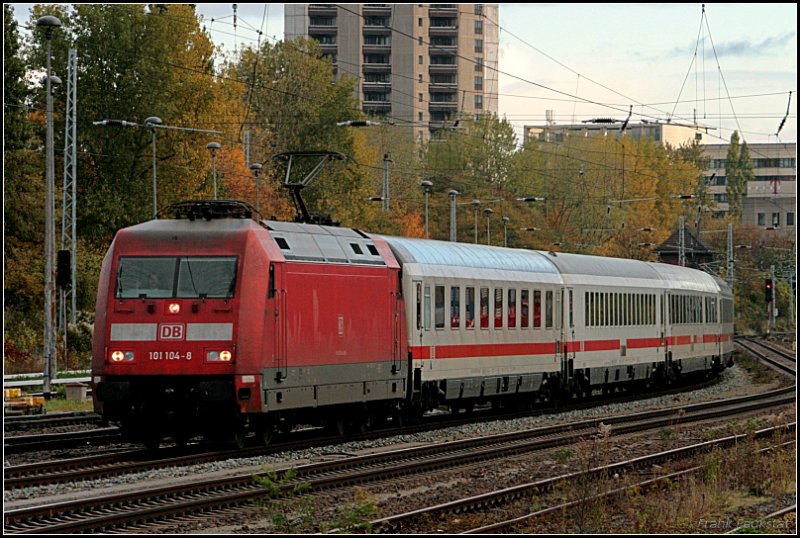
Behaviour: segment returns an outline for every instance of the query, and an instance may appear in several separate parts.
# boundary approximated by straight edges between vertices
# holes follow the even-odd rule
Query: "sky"
[[[544,124],[546,110],[552,110],[556,124],[567,124],[600,117],[624,120],[633,106],[631,121],[671,121],[684,124],[698,123],[709,128],[705,143],[727,143],[734,129],[748,142],[797,142],[797,4],[602,4],[517,4],[500,4],[499,115],[513,124],[520,139],[523,125]],[[243,46],[255,45],[260,37],[274,42],[283,38],[283,4],[196,4],[215,43],[230,53]],[[31,4],[13,4],[17,18],[25,21]]]

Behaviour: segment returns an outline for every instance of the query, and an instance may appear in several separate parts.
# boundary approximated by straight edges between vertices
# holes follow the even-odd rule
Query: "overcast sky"
[[[595,117],[612,117],[623,120],[633,104],[633,121],[668,119],[683,123],[697,122],[710,128],[706,143],[727,143],[733,130],[738,130],[748,142],[796,142],[797,76],[797,4],[706,4],[704,18],[702,4],[500,4],[499,113],[513,123],[519,137],[524,124],[544,124],[545,110],[553,110],[556,123],[573,123]],[[259,40],[259,32],[272,42],[283,38],[283,4],[237,4],[235,23],[233,4],[196,4],[214,41],[229,52]],[[13,4],[18,18],[26,20],[30,4]],[[789,117],[776,137],[790,101]]]

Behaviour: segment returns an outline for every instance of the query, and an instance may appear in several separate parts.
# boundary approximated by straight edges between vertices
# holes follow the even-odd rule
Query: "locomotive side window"
[[[503,288],[495,288],[494,299],[494,328],[503,328]]]
[[[475,324],[475,287],[465,287],[466,319],[466,328],[470,329],[474,328]]]
[[[435,286],[435,328],[442,329],[445,327],[445,286]]]
[[[534,328],[542,328],[541,307],[541,290],[534,290],[533,309],[533,324]]]
[[[460,328],[460,287],[452,286],[451,289],[450,314],[451,323],[450,324],[451,328],[456,329]]]
[[[489,327],[489,288],[480,288],[480,325],[483,330]]]

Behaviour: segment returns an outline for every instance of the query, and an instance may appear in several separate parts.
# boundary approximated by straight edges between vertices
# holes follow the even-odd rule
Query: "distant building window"
[[[483,69],[483,58],[479,57],[475,59],[475,71],[482,71]]]
[[[477,15],[483,15],[483,4],[475,4],[474,9],[474,14]]]
[[[475,95],[475,108],[478,109],[482,109],[483,107],[483,96],[481,95]]]
[[[418,121],[422,122],[423,120],[423,112],[418,112]]]
[[[423,20],[422,18],[418,18],[418,26],[421,27],[423,26]]]
[[[419,83],[422,83],[423,81],[423,76],[424,75],[420,74],[419,73],[418,78]]]
[[[482,53],[483,51],[483,40],[481,39],[476,39],[475,42],[475,52],[478,53]]]
[[[477,34],[482,34],[483,32],[483,21],[479,20],[476,20],[474,26],[474,33]]]
[[[780,213],[772,213],[772,225],[776,227],[781,225],[780,224]]]
[[[419,45],[423,45],[423,38],[424,37],[420,36],[418,38],[418,43]]]
[[[424,94],[420,93],[418,95],[418,100],[420,103],[423,102],[423,95]]]
[[[482,90],[483,88],[483,78],[480,76],[475,76],[474,78],[475,90]]]
[[[423,63],[423,57],[424,56],[420,55],[418,57],[418,62],[421,66]]]
[[[764,226],[765,224],[765,213],[758,213],[757,216],[757,225],[760,226]]]
[[[786,225],[789,226],[794,226],[794,213],[792,212],[787,212],[786,217]]]

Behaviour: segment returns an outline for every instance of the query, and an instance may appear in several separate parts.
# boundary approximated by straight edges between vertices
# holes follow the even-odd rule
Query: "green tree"
[[[374,219],[375,208],[368,205],[367,197],[374,194],[370,174],[356,156],[352,130],[336,125],[340,122],[360,119],[361,113],[356,104],[354,93],[356,80],[345,77],[335,79],[330,61],[322,56],[318,43],[312,40],[299,39],[294,41],[263,44],[260,49],[247,48],[242,51],[236,63],[228,66],[225,71],[227,77],[238,80],[246,86],[243,95],[244,122],[256,143],[251,145],[252,161],[269,163],[264,181],[282,182],[286,169],[283,163],[271,161],[271,156],[278,153],[305,151],[335,151],[347,156],[347,161],[329,162],[314,182],[302,193],[311,213],[331,215],[332,219],[346,225],[354,225]],[[301,181],[317,162],[311,158],[293,162],[290,181]]]
[[[739,219],[742,215],[743,205],[743,198],[746,194],[747,184],[754,176],[746,142],[740,145],[740,140],[738,132],[734,131],[732,135],[726,157],[725,166],[727,186],[726,190],[729,207],[729,216]]]

